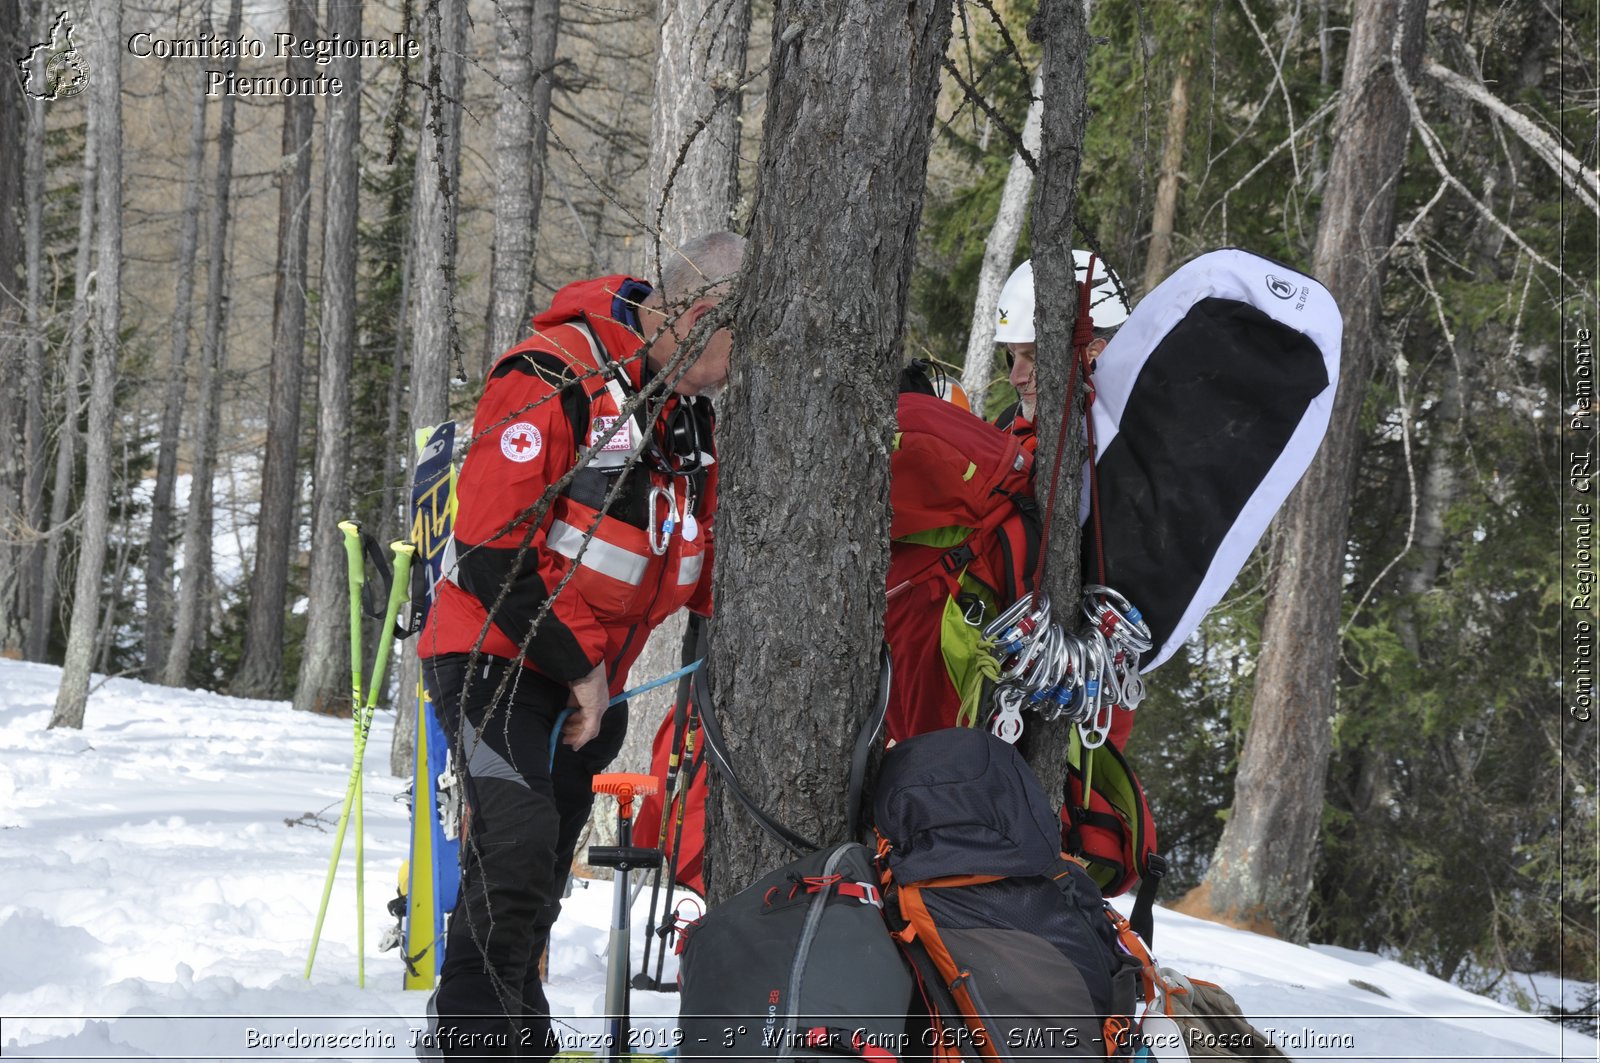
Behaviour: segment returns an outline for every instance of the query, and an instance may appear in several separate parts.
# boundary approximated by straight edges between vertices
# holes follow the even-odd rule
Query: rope
[[[1091,254],[1085,280],[1077,289],[1079,304],[1073,334],[1073,352],[1053,460],[1048,493],[1041,528],[1041,543],[1047,544],[1058,493],[1059,477],[1065,450],[1080,368],[1084,369],[1084,379],[1089,379],[1087,349],[1093,338],[1093,327],[1090,306],[1090,289],[1096,258]],[[1033,584],[1036,594],[1041,587],[1048,553],[1048,548],[1041,550],[1034,574]],[[1094,496],[1097,492],[1094,482],[1092,424],[1089,428],[1091,452],[1091,511],[1097,510]],[[1091,385],[1089,392],[1090,403],[1093,393]],[[1088,421],[1087,402],[1084,415]]]

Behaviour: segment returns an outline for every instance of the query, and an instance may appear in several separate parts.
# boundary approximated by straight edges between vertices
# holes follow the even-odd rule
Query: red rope
[[[1080,367],[1084,370],[1086,382],[1091,369],[1086,349],[1093,339],[1093,324],[1090,309],[1090,289],[1096,258],[1091,254],[1085,280],[1078,288],[1079,304],[1073,335],[1074,352],[1071,364],[1051,472],[1050,486],[1041,527],[1041,544],[1048,544],[1058,490],[1060,472]],[[1096,548],[1099,557],[1100,581],[1104,583],[1104,559],[1098,508],[1098,487],[1093,458],[1094,452],[1093,428],[1089,408],[1093,400],[1093,387],[1089,385],[1085,408],[1089,441],[1091,511],[1094,517]],[[1032,584],[1036,594],[1041,589],[1048,547],[1041,549]]]

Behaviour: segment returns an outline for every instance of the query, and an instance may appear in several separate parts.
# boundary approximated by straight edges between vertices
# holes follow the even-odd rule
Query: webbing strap
[[[885,722],[892,680],[892,662],[887,642],[880,647],[880,669],[878,690],[873,710],[858,734],[852,755],[847,794],[847,822],[848,836],[853,839],[858,837],[861,828],[866,772],[872,749]]]
[[[1153,944],[1153,906],[1163,877],[1167,869],[1166,861],[1159,854],[1149,853],[1141,870],[1140,883],[1129,919],[1130,926],[1148,944]]]
[[[819,1051],[834,1052],[856,1056],[874,1063],[898,1063],[898,1057],[888,1050],[870,1042],[862,1029],[851,1030],[841,1027],[830,1027],[816,1026],[805,1031],[802,1039],[806,1047]]]

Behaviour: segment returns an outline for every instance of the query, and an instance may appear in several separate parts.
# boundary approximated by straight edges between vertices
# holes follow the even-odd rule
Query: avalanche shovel
[[[629,872],[634,869],[659,868],[663,854],[657,849],[635,848],[631,843],[634,798],[657,794],[659,781],[651,775],[614,773],[595,776],[592,784],[594,793],[614,796],[618,803],[618,846],[590,846],[587,859],[590,865],[614,869],[614,904],[608,955],[606,1001],[607,1028],[606,1059],[620,1062],[629,1054],[627,1043],[629,1035],[630,905]]]

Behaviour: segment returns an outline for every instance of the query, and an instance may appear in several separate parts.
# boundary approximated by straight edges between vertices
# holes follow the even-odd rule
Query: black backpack
[[[818,851],[768,874],[685,929],[680,944],[680,1058],[807,1058],[844,1053],[881,1061],[897,1060],[917,1037],[908,1033],[907,1018],[916,988],[913,975],[884,922],[879,884],[871,852],[861,844],[845,843]]]

